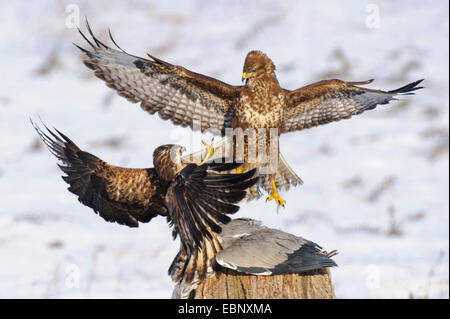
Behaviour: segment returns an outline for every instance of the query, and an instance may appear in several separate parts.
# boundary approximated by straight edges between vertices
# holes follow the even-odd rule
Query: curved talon
[[[270,200],[275,199],[275,202],[282,207],[285,207],[285,201],[284,199],[280,197],[278,193],[274,193],[265,199],[267,200],[265,201],[272,201]]]
[[[202,139],[202,142],[205,146],[207,150],[207,153],[205,157],[201,163],[198,165],[201,165],[207,162],[208,159],[213,155],[214,155],[214,146],[213,148],[214,136],[211,141],[210,145],[209,145],[205,142]]]
[[[275,202],[282,207],[285,207],[285,201],[279,194],[276,187],[274,180],[272,180],[272,182],[273,194],[266,198],[266,201],[270,201],[273,199],[275,199]]]

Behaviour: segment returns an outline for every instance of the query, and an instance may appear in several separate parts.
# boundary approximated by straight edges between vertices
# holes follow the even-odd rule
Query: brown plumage
[[[244,86],[233,86],[207,76],[192,72],[180,66],[173,65],[149,54],[150,60],[131,55],[121,49],[117,50],[108,47],[95,38],[88,24],[88,29],[94,43],[80,32],[93,49],[92,51],[79,47],[88,57],[83,62],[94,71],[95,75],[105,81],[107,85],[132,102],[139,102],[142,108],[151,114],[158,113],[163,120],[170,119],[174,124],[223,136],[227,128],[240,129],[276,128],[279,135],[285,133],[308,128],[351,117],[393,100],[395,95],[410,94],[420,88],[418,84],[423,80],[416,81],[393,91],[374,90],[360,87],[356,85],[370,84],[372,80],[361,82],[347,82],[339,80],[325,80],[292,91],[281,88],[275,74],[275,64],[261,51],[250,51],[245,60],[243,71]],[[288,189],[290,185],[302,184],[302,180],[293,172],[280,153],[277,171],[269,176],[261,176],[260,186],[270,193],[272,187],[270,181],[274,180],[277,188]],[[250,163],[246,161],[244,167],[248,169],[255,167],[259,168],[260,163]],[[251,199],[259,195],[255,186],[247,198]]]
[[[246,189],[254,185],[257,181],[254,170],[243,174],[228,174],[222,173],[236,168],[239,164],[219,164],[209,163],[201,165],[181,163],[181,156],[185,148],[177,145],[162,145],[155,149],[153,157],[155,168],[136,169],[113,166],[93,155],[82,150],[66,136],[57,130],[53,131],[45,127],[46,132],[32,122],[35,129],[52,154],[60,161],[58,165],[65,174],[64,181],[70,185],[68,190],[76,195],[81,203],[91,208],[107,221],[114,222],[136,228],[140,222],[148,222],[157,215],[167,216],[168,223],[173,227],[173,237],[180,235],[182,251],[188,258],[201,254],[205,243],[215,242],[216,234],[222,230],[218,223],[228,223],[231,219],[226,215],[236,213],[240,207],[235,205],[245,197]]]

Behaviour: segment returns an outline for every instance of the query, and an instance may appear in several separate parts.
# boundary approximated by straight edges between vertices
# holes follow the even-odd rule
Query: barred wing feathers
[[[388,104],[391,100],[395,100],[395,95],[407,95],[414,94],[414,91],[423,88],[418,86],[424,80],[419,80],[392,91],[373,90],[356,86],[371,83],[373,80],[361,82],[346,82],[338,80],[324,80],[293,91],[287,91],[291,106],[286,110],[286,119],[283,126],[282,131],[285,132],[300,130],[348,118],[374,108],[378,105]]]
[[[180,66],[173,65],[150,55],[150,59],[141,58],[127,53],[117,46],[117,50],[108,47],[96,38],[87,23],[87,28],[92,40],[79,31],[93,50],[88,50],[76,45],[87,57],[84,61],[85,65],[94,71],[95,75],[106,82],[106,85],[114,89],[122,96],[135,103],[139,102],[144,110],[152,114],[158,113],[161,118],[165,120],[169,119],[176,125],[187,126],[192,129],[204,131],[209,128],[216,130],[216,134],[220,134],[225,127],[231,127],[231,107],[239,96],[240,86],[232,86],[213,78],[190,71]],[[115,43],[111,36],[111,42]]]
[[[224,224],[228,223],[231,219],[226,215],[236,213],[240,207],[236,204],[244,198],[246,194],[246,189],[257,183],[258,179],[255,175],[255,169],[242,174],[224,174],[223,171],[235,168],[240,164],[206,164],[199,166],[195,164],[189,164],[180,172],[172,183],[167,193],[165,202],[171,214],[171,222],[174,226],[174,235],[179,234],[185,250],[188,254],[192,254],[194,250],[200,248],[204,239],[211,240],[213,233],[219,233],[222,229],[216,224],[219,222]]]
[[[157,215],[166,215],[166,209],[163,205],[164,201],[164,196],[168,186],[159,179],[154,169],[138,169],[124,168],[111,165],[91,154],[82,150],[64,134],[55,129],[56,133],[46,128],[46,132],[32,122],[35,129],[52,154],[60,161],[59,168],[67,175],[62,178],[69,186],[68,190],[76,195],[81,203],[91,208],[108,222],[114,222],[132,227],[138,227],[139,222],[148,222]]]

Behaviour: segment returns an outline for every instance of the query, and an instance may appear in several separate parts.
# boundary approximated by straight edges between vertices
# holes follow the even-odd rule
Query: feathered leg
[[[269,174],[270,178],[272,187],[272,194],[265,200],[271,201],[273,198],[277,204],[282,207],[285,207],[285,201],[279,194],[276,185],[275,177],[276,173]],[[273,148],[272,143],[276,143],[275,146],[276,157],[277,161],[279,159],[280,155],[279,150],[279,140],[278,135],[275,141],[271,140],[271,136],[267,135],[266,149],[270,149],[270,153],[272,153]],[[276,168],[278,171],[278,161],[276,163]],[[270,164],[273,165],[273,163]]]

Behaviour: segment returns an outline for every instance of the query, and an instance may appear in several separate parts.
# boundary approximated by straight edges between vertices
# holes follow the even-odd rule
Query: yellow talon
[[[214,155],[214,148],[213,146],[214,138],[212,138],[211,143],[210,145],[203,141],[202,142],[205,146],[207,150],[207,153],[205,157],[201,163],[199,164],[201,165],[207,162],[208,159],[213,155]]]
[[[242,174],[243,173],[243,169],[242,165],[237,168],[236,169],[236,174]]]
[[[272,185],[273,191],[272,195],[269,196],[266,200],[266,201],[270,201],[273,199],[275,199],[276,203],[283,207],[285,206],[285,200],[282,198],[280,196],[276,187],[276,185],[273,179],[272,180]]]

